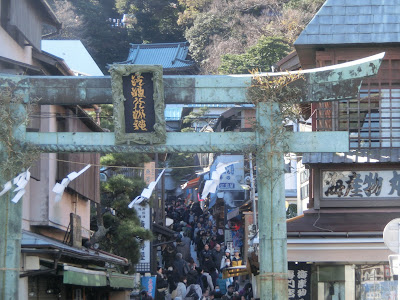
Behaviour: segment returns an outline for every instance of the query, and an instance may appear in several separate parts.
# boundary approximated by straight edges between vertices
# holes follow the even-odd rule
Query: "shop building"
[[[309,296],[303,299],[395,299],[398,285],[389,269],[388,255],[393,254],[384,244],[382,232],[388,222],[400,216],[400,81],[399,6],[391,0],[373,1],[334,1],[328,0],[300,35],[295,44],[298,59],[303,69],[327,66],[357,59],[382,52],[386,53],[377,76],[363,81],[358,98],[311,105],[312,131],[348,131],[350,135],[350,153],[303,153],[302,162],[310,172],[308,209],[303,208],[303,214],[287,221],[288,241],[288,262],[309,265],[311,272],[311,284]],[[298,299],[299,286],[295,285],[295,296],[290,299]]]

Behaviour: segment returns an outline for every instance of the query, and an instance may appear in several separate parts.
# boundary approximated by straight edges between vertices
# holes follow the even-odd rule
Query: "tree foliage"
[[[67,39],[80,40],[87,49],[104,74],[108,73],[106,66],[114,62],[123,61],[127,59],[129,48],[129,43],[141,42],[140,38],[136,31],[131,28],[110,27],[111,25],[107,20],[110,18],[118,18],[118,15],[109,4],[110,1],[104,0],[71,0],[67,1],[55,0],[48,1],[58,18],[62,23],[63,27],[60,34],[53,36],[52,39]]]
[[[169,167],[173,168],[171,174],[172,178],[179,184],[180,181],[188,180],[195,176],[195,172],[193,167],[195,164],[195,154],[191,153],[172,153],[168,158],[167,162]],[[190,166],[190,168],[187,167]]]
[[[184,132],[197,131],[197,126],[199,122],[204,121],[205,121],[205,114],[208,113],[209,109],[208,107],[201,107],[197,112],[192,110],[189,114],[184,117],[182,123],[186,125],[189,125],[189,127],[185,127],[180,131]],[[192,128],[194,124],[195,128]]]
[[[108,166],[139,166],[146,162],[147,162],[151,161],[148,155],[143,153],[134,153],[130,154],[122,153],[113,153],[111,154],[107,154],[103,156],[102,155],[101,161],[103,165]]]
[[[115,174],[106,181],[101,183],[101,203],[96,212],[92,212],[91,225],[91,229],[96,231],[102,227],[108,230],[107,235],[100,240],[100,245],[102,249],[120,256],[128,258],[131,263],[131,272],[133,269],[133,265],[139,262],[140,254],[139,250],[141,241],[151,239],[152,235],[150,231],[142,227],[136,213],[136,210],[128,208],[128,204],[137,196],[140,195],[146,184],[140,176],[133,176],[127,177],[121,174]],[[105,155],[101,159],[102,165],[123,166],[142,166],[144,162],[150,160],[146,155],[114,153]],[[119,169],[115,167],[108,167],[113,170]]]
[[[142,0],[116,0],[115,2],[116,10],[121,14],[130,14],[134,16],[136,25],[134,27],[135,31],[139,34],[142,41],[152,43],[157,42],[174,42],[183,40],[183,28],[177,24],[179,10],[179,6],[176,0],[167,1],[161,0],[154,0],[150,1]]]
[[[140,258],[140,241],[153,238],[151,232],[142,227],[134,209],[129,209],[128,205],[134,197],[140,194],[146,185],[140,177],[132,178],[128,178],[122,175],[117,175],[112,177],[106,182],[102,183],[101,188],[101,203],[104,209],[103,216],[104,227],[110,230],[104,239],[100,243],[101,247],[105,250],[120,256],[128,258],[132,265],[137,264]],[[113,209],[114,214],[110,211]]]
[[[290,47],[284,39],[276,37],[263,37],[258,40],[257,44],[251,47],[244,54],[226,54],[222,56],[222,61],[219,70],[222,74],[245,74],[254,69],[256,69],[262,72],[266,72],[271,70],[271,66],[288,54]]]
[[[245,54],[249,48],[257,44],[262,37],[274,37],[283,39],[291,46],[298,35],[322,4],[323,0],[289,0],[284,1],[274,0],[232,0],[228,1],[222,0],[203,0],[198,3],[192,0],[179,0],[184,10],[180,15],[179,21],[186,26],[185,36],[190,43],[191,54],[201,68],[201,72],[207,74],[216,74],[221,64],[221,59],[227,54]],[[242,65],[247,56],[231,56],[231,63]]]

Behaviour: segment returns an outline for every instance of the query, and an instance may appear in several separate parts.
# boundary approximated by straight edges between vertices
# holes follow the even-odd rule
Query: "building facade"
[[[90,229],[90,215],[91,203],[100,203],[99,170],[99,154],[65,154],[43,153],[30,169],[31,178],[25,189],[25,194],[22,199],[22,221],[21,249],[18,291],[12,291],[20,299],[129,299],[129,291],[134,287],[133,277],[121,273],[129,264],[126,259],[89,247],[84,246],[93,234]],[[72,76],[77,75],[63,59],[53,53],[41,50],[41,41],[44,36],[42,26],[47,25],[51,32],[59,32],[61,25],[46,1],[8,0],[0,0],[0,75],[43,75]],[[103,131],[82,107],[45,105],[33,108],[26,131],[53,132],[79,131],[92,132]],[[88,164],[93,164],[88,170],[69,184],[64,192],[60,201],[56,201],[56,194],[52,190],[56,183],[60,183],[69,173],[83,169]]]
[[[295,42],[296,53],[303,69],[327,66],[357,59],[382,52],[386,53],[377,76],[363,81],[358,98],[336,102],[311,105],[312,131],[348,131],[350,136],[350,153],[325,153],[303,154],[302,162],[310,172],[310,182],[308,210],[304,210],[303,214],[287,221],[288,239],[288,261],[310,266],[312,284],[309,299],[395,299],[397,292],[397,285],[389,266],[388,255],[393,254],[383,243],[383,230],[388,222],[400,216],[399,206],[400,128],[400,80],[399,8],[396,2],[388,0],[376,1],[335,1],[327,0]],[[297,285],[293,292],[300,291]]]

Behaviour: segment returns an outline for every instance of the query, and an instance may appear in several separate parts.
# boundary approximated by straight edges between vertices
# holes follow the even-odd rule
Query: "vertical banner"
[[[297,263],[289,262],[288,265],[288,299],[303,300],[311,300],[311,264],[302,263],[301,262]]]
[[[141,276],[141,281],[142,289],[146,290],[149,296],[150,295],[153,299],[155,298],[156,284],[156,276],[143,276],[142,278]]]
[[[140,258],[139,262],[136,266],[136,270],[141,273],[146,272],[151,272],[150,266],[151,256],[151,246],[150,241],[144,241],[141,246],[140,251]],[[141,227],[150,230],[151,218],[151,207],[147,204],[144,206],[138,204],[133,206],[136,211],[140,221]],[[156,180],[155,167],[155,162],[144,163],[144,180],[147,185]]]

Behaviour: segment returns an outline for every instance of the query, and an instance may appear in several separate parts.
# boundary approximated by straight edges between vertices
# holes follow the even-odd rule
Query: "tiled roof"
[[[166,122],[167,121],[179,121],[181,118],[182,113],[183,105],[166,104],[164,112]]]
[[[186,42],[179,42],[175,43],[166,43],[144,44],[131,44],[131,46],[127,60],[123,62],[120,62],[120,64],[158,65],[162,65],[164,70],[178,70],[190,68],[194,66],[194,61],[187,60],[188,48],[189,44]]]
[[[295,46],[307,45],[336,44],[342,44],[389,43],[400,42],[400,0],[327,0],[318,12],[306,27],[295,42]]]
[[[62,254],[66,256],[70,256],[84,260],[91,260],[95,261],[108,262],[113,264],[122,265],[128,265],[128,261],[124,258],[102,251],[89,249],[84,247],[80,249],[67,245],[61,242],[42,235],[27,231],[22,230],[22,234],[21,245],[22,248],[36,248],[40,249],[47,248],[52,248],[62,250]]]

